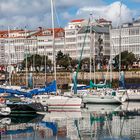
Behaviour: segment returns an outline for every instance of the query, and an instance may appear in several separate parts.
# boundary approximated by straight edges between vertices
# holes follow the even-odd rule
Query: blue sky
[[[130,8],[135,9],[139,9],[140,8],[139,3],[140,5],[140,0],[122,0],[122,2],[128,6]],[[103,0],[108,4],[115,2],[115,0]]]
[[[0,28],[6,29],[8,25],[12,28],[23,28],[26,26],[29,28],[34,28],[34,29],[40,26],[45,27],[51,27],[51,17],[50,0],[0,0]],[[58,21],[60,22],[56,22],[56,26],[60,26],[64,27],[70,21],[74,19],[76,19],[83,18],[88,19],[91,12],[93,13],[93,18],[106,18],[107,20],[111,20],[114,26],[118,25],[120,6],[120,1],[110,0],[54,0],[55,4],[56,14],[58,17]],[[140,10],[139,6],[140,4],[140,0],[122,0],[121,13],[122,18],[122,22],[131,22],[132,18],[138,18],[140,15]],[[55,18],[56,20],[56,15]]]

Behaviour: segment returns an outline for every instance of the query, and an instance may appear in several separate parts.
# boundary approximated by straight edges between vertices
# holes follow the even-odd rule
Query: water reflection
[[[0,131],[2,140],[39,140],[68,140],[135,140],[140,139],[140,103],[134,103],[126,103],[120,106],[112,105],[86,105],[87,109],[77,110],[71,110],[66,111],[62,110],[57,110],[47,113],[43,115],[27,116],[13,116],[5,118],[0,118]]]

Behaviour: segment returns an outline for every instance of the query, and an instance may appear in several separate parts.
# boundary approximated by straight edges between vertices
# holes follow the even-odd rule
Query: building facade
[[[110,43],[109,30],[109,26],[107,27],[102,26],[98,25],[93,25],[92,27],[88,26],[86,26],[82,27],[80,31],[78,32],[77,39],[77,46],[78,56],[80,56],[82,48],[83,47],[84,47],[83,52],[83,58],[90,57],[90,50],[91,52],[93,57],[94,57],[93,55],[98,56],[99,51],[101,46],[102,46],[101,53],[102,56],[109,56],[110,54]],[[102,41],[101,44],[99,44],[99,39],[103,40]]]
[[[1,31],[0,34],[0,65],[14,65],[22,62],[27,55],[37,54],[42,55],[47,55],[49,59],[53,60],[53,42],[52,29],[45,29],[39,28],[39,29],[34,31],[18,30]],[[55,48],[56,54],[60,49],[63,53],[64,49],[64,30],[60,28],[55,28]]]
[[[82,26],[86,24],[87,21],[83,19],[79,19],[77,20],[73,20],[70,22],[68,24],[65,28],[65,50],[64,48],[65,53],[69,54],[71,58],[76,59],[77,59],[77,36],[78,32],[81,28]]]
[[[93,52],[95,46],[95,53],[97,56],[98,46],[98,41],[99,35],[103,40],[103,49],[102,51],[103,55],[109,55],[110,53],[110,42],[109,31],[109,27],[111,23],[110,21],[106,21],[105,19],[100,19],[96,21],[89,23],[89,21],[82,19],[78,19],[80,20],[72,20],[69,24],[68,22],[68,26],[65,27],[65,52],[69,54],[71,58],[76,59],[78,59],[79,58],[81,53],[82,47],[84,47],[82,58],[85,58],[90,57],[90,48],[91,48]],[[90,32],[90,27],[86,27],[91,25],[92,27],[92,35]]]
[[[125,23],[120,27],[122,28],[112,28],[110,31],[110,40],[112,48],[113,49],[112,54],[115,55],[119,54],[121,52],[126,51],[134,53],[137,58],[140,58],[140,19],[138,20],[136,20],[131,23]]]
[[[99,23],[96,23],[96,25],[92,25],[92,34],[90,33],[89,26],[87,31],[85,31],[88,21],[83,19],[78,19],[80,20],[73,20],[69,22],[65,29],[61,28],[55,28],[54,31],[54,36],[55,40],[53,45],[53,29],[44,29],[40,27],[36,30],[26,30],[28,29],[20,30],[10,30],[0,31],[0,65],[13,65],[21,63],[27,55],[28,54],[33,55],[31,54],[47,55],[49,59],[53,61],[54,49],[55,51],[55,56],[60,49],[64,54],[69,54],[69,56],[73,59],[79,59],[81,50],[84,43],[84,45],[84,52],[82,58],[89,57],[91,45],[91,41],[92,43],[92,51],[95,47],[95,52],[97,56],[98,46],[98,41],[99,37],[103,40],[102,43],[103,48],[102,50],[102,54],[105,55],[109,55],[109,45],[110,47],[109,40],[109,29],[108,22],[104,20],[99,20]],[[87,36],[84,42],[84,38],[86,32]]]

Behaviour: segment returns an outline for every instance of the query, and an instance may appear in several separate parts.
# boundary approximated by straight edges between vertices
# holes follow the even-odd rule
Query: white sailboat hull
[[[128,96],[127,101],[140,101],[140,91],[134,90],[127,90],[127,94]]]
[[[131,94],[128,94],[128,96],[127,100],[130,101],[140,101],[140,94],[133,94],[135,95]]]
[[[86,103],[92,103],[107,104],[121,104],[122,103],[120,99],[118,97],[110,96],[105,96],[91,95],[85,95],[87,96],[83,96],[83,102]]]
[[[81,107],[82,100],[81,98],[73,97],[72,98],[70,97],[59,96],[45,95],[38,95],[34,98],[36,98],[35,101],[38,102],[42,103],[43,106],[48,106],[49,109],[77,109]]]

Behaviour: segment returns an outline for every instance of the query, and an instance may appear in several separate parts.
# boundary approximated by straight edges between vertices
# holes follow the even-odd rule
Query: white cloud
[[[47,26],[49,22],[48,23],[48,18],[50,21],[50,13],[51,9],[50,4],[50,0],[46,1],[48,0],[0,0],[0,26],[5,26],[6,29],[6,26],[17,27],[23,27],[26,25],[27,25],[31,28],[32,26],[32,28],[40,26]]]
[[[68,7],[67,8],[74,6],[79,7],[79,8],[85,6],[85,5],[88,6],[100,5],[104,4],[103,0],[57,0],[59,1],[56,0],[56,5],[60,7],[66,7],[64,8]]]
[[[72,16],[69,12],[65,12],[61,14],[64,19],[71,19],[72,17]]]
[[[127,22],[132,20],[133,15],[134,11],[130,10],[126,5],[122,4],[122,6],[120,6],[120,4],[120,2],[115,2],[111,4],[110,5],[94,7],[84,7],[79,9],[77,13],[77,16],[81,16],[79,17],[85,16],[89,17],[90,12],[92,11],[93,15],[93,18],[104,18],[108,20],[112,21],[114,26],[118,25],[120,20],[120,8],[121,7],[121,23]]]
[[[0,0],[0,26],[5,26],[6,29],[8,27],[6,26],[23,27],[27,25],[30,27],[35,28],[39,26],[44,26],[46,27],[51,26],[51,4],[50,0]],[[69,20],[77,18],[84,18],[89,17],[89,12],[93,10],[94,16],[97,17],[104,17],[110,20],[114,20],[113,21],[115,24],[118,20],[116,16],[118,16],[119,10],[119,2],[116,2],[107,6],[103,6],[105,5],[104,0],[55,0],[55,3],[59,20],[61,20],[61,26]],[[126,5],[122,5],[122,20],[127,21],[132,18],[132,12]],[[74,13],[77,11],[77,14]]]
[[[51,22],[50,19],[51,5],[51,1],[49,0],[0,0],[0,26],[18,26],[20,27],[25,25],[29,25],[29,27],[33,27],[33,28],[37,26],[41,26],[43,25],[50,26]],[[75,9],[80,8],[86,5],[88,6],[91,5],[100,5],[102,4],[102,0],[81,0],[83,1],[77,0],[55,0],[57,11],[61,19],[61,21],[68,20],[66,19],[72,18],[73,12],[71,15],[71,11],[70,9],[74,7]]]

